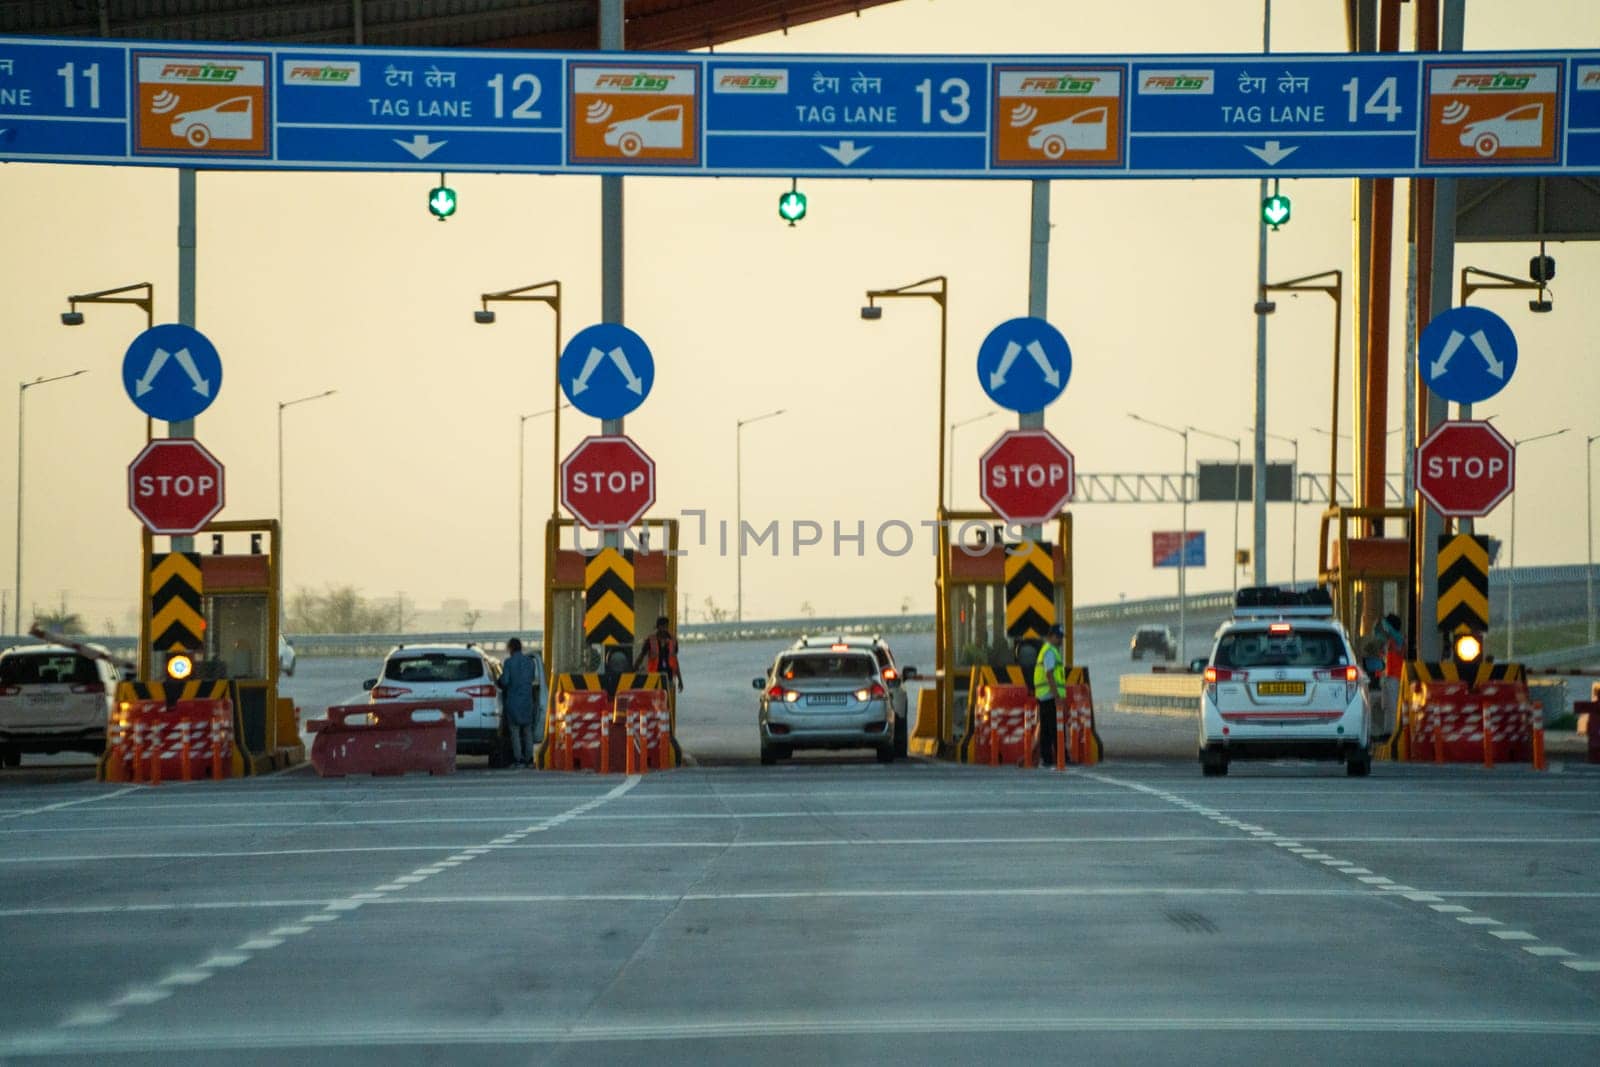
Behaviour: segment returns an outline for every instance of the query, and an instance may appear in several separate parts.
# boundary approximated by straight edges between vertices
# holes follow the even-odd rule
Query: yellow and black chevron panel
[[[215,680],[190,680],[182,683],[168,682],[125,682],[119,684],[117,692],[119,701],[165,700],[175,690],[175,700],[218,700],[230,698],[230,683],[227,679]]]
[[[1054,592],[1054,569],[1051,544],[1026,543],[1008,548],[1004,563],[1006,606],[1006,634],[1011,639],[1043,637],[1051,625],[1056,622]]]
[[[664,688],[662,675],[658,673],[635,672],[625,672],[617,674],[589,673],[563,673],[558,675],[554,692],[587,691],[606,691],[610,696],[621,690],[651,690]]]
[[[589,645],[632,645],[635,630],[634,564],[632,551],[606,547],[588,559],[585,565],[585,643]]]
[[[1488,537],[1465,534],[1439,537],[1438,561],[1437,618],[1439,627],[1449,635],[1465,631],[1482,634],[1489,629],[1489,601],[1488,588],[1489,554]]]
[[[150,633],[153,647],[159,651],[203,650],[206,625],[202,609],[202,578],[199,553],[167,553],[150,555],[149,591]]]
[[[1405,670],[1405,681],[1421,683],[1447,681],[1467,681],[1475,687],[1493,681],[1519,682],[1526,680],[1525,666],[1519,663],[1479,663],[1473,678],[1463,677],[1458,664],[1450,659],[1442,662],[1408,661]]]

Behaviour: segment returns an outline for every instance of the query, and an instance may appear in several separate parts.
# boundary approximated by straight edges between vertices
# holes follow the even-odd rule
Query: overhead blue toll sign
[[[370,161],[369,165],[426,166],[443,170],[482,168],[515,158],[532,167],[557,168],[563,160],[563,77],[560,57],[506,51],[496,54],[326,51],[276,54],[278,154],[281,160],[338,166],[351,159]]]
[[[884,58],[747,60],[715,57],[707,63],[706,162],[713,169],[789,176],[798,172],[849,174],[866,169],[878,173],[981,173],[985,170],[988,108],[987,67],[980,61],[892,61]]]
[[[0,161],[280,169],[942,178],[1445,176],[1600,173],[1600,51],[1130,56],[830,56],[550,52],[87,41],[0,36]]]
[[[977,359],[977,373],[983,389],[998,405],[1020,413],[1039,411],[1058,398],[1067,385],[1072,366],[1070,347],[1060,332],[1046,320],[1032,317],[1019,317],[1002,323],[991,330],[980,346]]]
[[[564,349],[558,364],[560,383],[565,394],[580,411],[599,419],[621,419],[640,405],[652,388],[654,376],[653,356],[643,339],[635,332],[619,324],[602,323],[589,326],[575,334]]]
[[[129,345],[123,360],[122,377],[128,395],[139,409],[154,418],[172,422],[190,419],[204,411],[216,398],[222,382],[222,367],[217,350],[205,336],[192,327],[179,324],[162,324],[143,331]]]
[[[1130,114],[1130,166],[1136,171],[1190,176],[1270,173],[1321,174],[1391,173],[1414,166],[1419,129],[1418,67],[1414,61],[1351,62],[1347,57],[1272,55],[1242,60],[1238,57],[1133,63]]]
[[[1510,326],[1499,316],[1484,308],[1465,306],[1448,310],[1434,317],[1421,335],[1418,345],[1419,370],[1428,387],[1444,399],[1460,403],[1475,403],[1488,399],[1501,391],[1516,369],[1518,355],[1517,342]]]

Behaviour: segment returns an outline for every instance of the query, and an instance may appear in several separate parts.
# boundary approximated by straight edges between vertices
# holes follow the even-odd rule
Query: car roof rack
[[[1331,595],[1325,586],[1317,586],[1304,590],[1285,589],[1275,586],[1248,586],[1236,590],[1233,614],[1234,619],[1276,619],[1297,618],[1330,619],[1334,616]]]

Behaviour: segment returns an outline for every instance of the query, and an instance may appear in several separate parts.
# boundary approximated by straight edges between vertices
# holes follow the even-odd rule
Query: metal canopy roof
[[[419,48],[447,47],[579,50],[597,47],[599,1],[595,0],[278,0],[0,0],[0,33],[98,37],[116,39],[279,42]],[[630,50],[667,51],[708,47],[880,5],[891,0],[625,0],[625,43]]]

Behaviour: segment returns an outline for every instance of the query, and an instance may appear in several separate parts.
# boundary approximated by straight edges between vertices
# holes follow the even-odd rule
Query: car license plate
[[[842,694],[827,694],[825,695],[815,695],[807,697],[807,704],[813,706],[844,705],[847,701],[847,697]]]
[[[1305,692],[1305,681],[1271,681],[1258,683],[1255,690],[1259,696],[1303,696]]]
[[[54,706],[64,704],[66,695],[58,693],[28,693],[27,702],[30,706]]]

